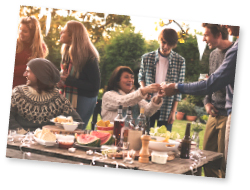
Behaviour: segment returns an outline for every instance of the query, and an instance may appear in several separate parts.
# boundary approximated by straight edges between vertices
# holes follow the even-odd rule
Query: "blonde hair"
[[[31,56],[27,59],[30,60],[34,58],[45,58],[48,54],[48,49],[43,39],[43,35],[42,37],[39,21],[34,17],[30,16],[28,17],[22,17],[20,20],[18,27],[18,30],[21,24],[24,24],[29,28],[31,36],[31,45],[30,47],[32,51]],[[18,35],[17,42],[16,53],[20,53],[23,50],[24,46],[23,42],[19,39],[19,33]]]
[[[94,59],[96,58],[99,62],[99,54],[97,50],[91,41],[88,34],[87,30],[83,24],[77,21],[69,21],[66,23],[68,34],[72,37],[72,41],[70,45],[66,44],[63,44],[61,50],[62,57],[62,61],[66,61],[70,58],[74,66],[74,75],[78,78],[80,72],[84,67],[86,63],[89,59]]]

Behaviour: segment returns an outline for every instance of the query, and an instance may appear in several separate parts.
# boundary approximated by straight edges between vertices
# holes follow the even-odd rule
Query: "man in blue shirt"
[[[227,160],[228,143],[229,139],[230,127],[232,107],[233,96],[234,86],[234,82],[236,66],[237,53],[238,49],[239,30],[239,26],[226,26],[230,35],[236,36],[237,39],[233,46],[228,50],[226,54],[222,64],[214,73],[210,75],[208,79],[203,81],[190,83],[174,83],[166,85],[162,85],[164,92],[167,96],[171,96],[178,93],[186,94],[199,95],[206,95],[216,91],[226,86],[226,101],[225,108],[227,109],[228,117],[226,128],[225,143],[225,160]]]

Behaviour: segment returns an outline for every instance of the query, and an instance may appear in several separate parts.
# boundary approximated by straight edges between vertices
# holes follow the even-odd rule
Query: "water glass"
[[[9,130],[8,135],[8,139],[7,137],[8,142],[10,142],[14,141],[14,137],[16,134],[16,130]]]

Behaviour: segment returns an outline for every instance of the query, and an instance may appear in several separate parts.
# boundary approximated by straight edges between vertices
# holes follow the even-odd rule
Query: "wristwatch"
[[[178,83],[175,84],[175,89],[178,89]]]

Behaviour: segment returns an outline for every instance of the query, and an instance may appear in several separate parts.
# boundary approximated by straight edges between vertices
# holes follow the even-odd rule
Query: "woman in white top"
[[[152,84],[148,86],[134,90],[134,74],[130,67],[124,66],[118,66],[113,72],[109,80],[108,85],[106,91],[103,96],[102,101],[102,108],[101,115],[103,120],[109,120],[113,122],[115,117],[117,116],[117,112],[119,105],[123,105],[123,114],[125,117],[127,107],[130,106],[132,107],[132,114],[134,119],[136,119],[140,112],[140,107],[144,107],[144,111],[145,115],[149,117],[155,113],[161,106],[163,102],[162,98],[163,94],[160,93],[160,84]],[[150,102],[148,102],[144,99],[147,97],[148,93],[157,93],[157,95],[152,98]]]

